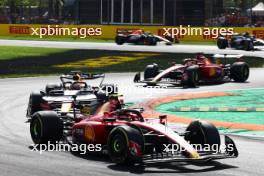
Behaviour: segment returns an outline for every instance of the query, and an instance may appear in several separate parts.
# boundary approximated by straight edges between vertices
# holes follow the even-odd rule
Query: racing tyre
[[[183,83],[184,81],[183,86],[186,87],[196,87],[199,83],[200,78],[198,77],[200,77],[199,74],[199,67],[195,65],[196,66],[191,66],[186,69],[184,74],[184,78],[185,76]]]
[[[118,34],[115,38],[115,40],[116,44],[120,45],[124,44],[126,39],[125,38],[124,36],[118,36]]]
[[[157,39],[154,37],[147,37],[146,39],[146,43],[149,45],[153,46],[157,45]]]
[[[28,106],[27,111],[27,116],[29,117],[35,113],[35,112],[40,111],[43,109],[40,106],[40,105],[43,101],[42,97],[44,96],[38,91],[35,91],[30,94]]]
[[[224,38],[218,38],[217,43],[218,48],[221,49],[226,49],[228,46],[228,41]]]
[[[151,65],[147,65],[144,71],[144,77],[145,81],[147,79],[156,77],[159,73],[159,69],[158,64],[155,64],[155,63]]]
[[[202,147],[206,146],[205,145],[209,146],[218,147],[217,149],[220,149],[220,136],[218,131],[216,127],[212,124],[208,122],[204,121],[195,120],[190,123],[186,130],[187,134],[184,139],[190,142],[190,144],[201,144]]]
[[[49,83],[48,85],[47,83],[45,90],[48,95],[50,91],[54,90],[58,90],[62,89],[62,85],[60,84]]]
[[[232,64],[231,69],[231,78],[236,82],[244,82],[248,79],[250,72],[250,70],[248,64],[244,62],[236,62]]]
[[[47,144],[48,142],[53,143],[62,139],[63,131],[63,124],[62,120],[58,117],[57,113],[52,111],[41,111],[34,114],[32,120],[30,124],[30,129],[31,137],[34,143],[37,144]]]
[[[129,126],[119,126],[117,127],[116,127],[111,131],[109,135],[107,144],[108,148],[108,153],[111,159],[114,163],[121,164],[127,164],[140,163],[142,162],[142,158],[144,151],[144,141],[142,133],[137,129]]]
[[[252,41],[247,41],[247,39],[244,43],[244,49],[245,51],[249,51],[254,50],[254,45]]]

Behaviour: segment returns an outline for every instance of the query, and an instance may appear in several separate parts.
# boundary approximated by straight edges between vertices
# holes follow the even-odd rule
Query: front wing
[[[161,156],[163,157],[159,156],[154,157],[150,156],[145,156],[143,160],[145,164],[146,163],[158,163],[175,162],[199,162],[201,163],[210,161],[214,160],[225,159],[232,158],[236,158],[237,156],[225,154],[218,153],[220,154],[208,154],[202,155],[202,153],[199,159],[197,159],[187,158],[183,156],[165,156],[167,157]]]
[[[238,151],[234,142],[230,137],[226,136],[225,137],[225,144],[226,146],[231,145],[233,145],[233,149],[232,151],[216,152],[215,153],[211,151],[206,152],[198,151],[198,152],[200,156],[199,158],[188,158],[181,153],[174,153],[168,152],[158,153],[146,155],[144,156],[143,161],[145,163],[155,163],[182,162],[189,162],[202,163],[214,160],[224,159],[233,158],[237,158],[238,156]]]

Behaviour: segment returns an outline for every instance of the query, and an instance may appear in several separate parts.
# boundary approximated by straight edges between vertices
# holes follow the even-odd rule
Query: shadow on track
[[[113,164],[110,159],[107,155],[99,154],[93,154],[95,153],[83,155],[75,152],[71,152],[73,155],[77,157],[85,160],[98,162],[98,164],[106,164],[108,168],[112,170],[137,174],[152,173],[197,173],[213,171],[228,169],[237,168],[236,166],[235,166],[224,164],[220,162],[214,161],[203,163],[196,163],[192,162],[192,163],[183,162],[163,163],[145,164],[127,165],[123,165]]]
[[[188,163],[184,162],[172,163],[160,163],[143,165],[127,166],[116,165],[114,164],[107,166],[111,169],[117,171],[127,172],[139,174],[150,173],[197,173],[213,171],[228,169],[236,168],[238,167],[230,165],[219,163],[221,162],[213,161],[212,162],[204,163]]]

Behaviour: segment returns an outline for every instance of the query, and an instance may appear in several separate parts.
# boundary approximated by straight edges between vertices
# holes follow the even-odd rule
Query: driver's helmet
[[[206,64],[210,64],[210,62],[208,58],[203,55],[205,54],[201,53],[198,53],[196,56],[197,63]]]
[[[243,36],[246,37],[250,37],[250,36],[249,32],[245,32],[244,34],[243,32]]]
[[[131,33],[134,35],[139,35],[143,34],[143,30],[139,29],[140,30],[136,30]]]
[[[74,81],[71,86],[71,89],[74,90],[80,90],[82,88],[82,84],[79,84],[79,82],[83,81],[81,80],[81,76],[79,74],[75,74],[72,79],[74,80]]]
[[[80,81],[81,81],[81,76],[79,74],[75,74],[72,79],[77,82]]]
[[[196,57],[197,61],[203,61],[205,58],[206,57],[202,54],[204,53],[197,53]]]
[[[109,112],[111,112],[115,111],[119,109],[121,109],[121,103],[120,102],[117,94],[113,94],[109,96]]]
[[[146,31],[145,34],[151,34],[151,32],[150,31]]]

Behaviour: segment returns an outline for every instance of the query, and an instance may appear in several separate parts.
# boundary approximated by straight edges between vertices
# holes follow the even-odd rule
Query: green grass
[[[1,46],[0,49],[1,56],[0,57],[0,77],[9,77],[32,76],[44,75],[59,74],[73,70],[82,70],[86,72],[130,72],[143,71],[146,65],[154,62],[160,65],[161,68],[165,68],[173,61],[177,63],[182,63],[182,59],[185,58],[194,57],[196,54],[172,53],[157,53],[135,52],[92,50],[64,49],[23,47]],[[248,57],[246,59],[251,67],[261,67],[264,65],[264,61],[262,58]]]

